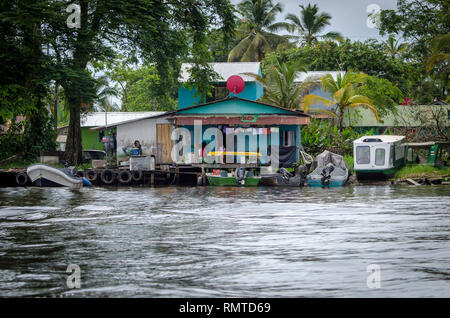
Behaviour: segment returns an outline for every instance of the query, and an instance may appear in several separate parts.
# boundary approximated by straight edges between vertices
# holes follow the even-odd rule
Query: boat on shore
[[[83,180],[83,178],[77,177],[71,173],[71,169],[67,168],[62,168],[60,169],[49,166],[42,164],[35,164],[27,167],[27,174],[33,184],[40,187],[59,187],[63,186],[73,188],[81,188],[84,184],[89,185],[87,180]]]
[[[339,187],[345,185],[349,177],[349,168],[347,165],[343,156],[333,153],[329,151],[324,151],[315,158],[313,164],[316,168],[307,176],[307,181],[309,186],[314,187]]]
[[[358,179],[377,178],[385,178],[393,175],[397,171],[405,165],[406,151],[406,140],[405,136],[384,135],[377,135],[373,136],[364,136],[358,139],[353,142],[354,168],[356,175]]]
[[[295,187],[299,187],[304,185],[305,179],[303,175],[303,167],[297,167],[295,174],[291,172],[284,168],[281,168],[278,172],[274,173],[266,172],[261,172],[261,180],[260,185],[267,186],[278,186]]]
[[[243,186],[247,187],[254,186],[258,186],[260,182],[261,178],[260,176],[256,176],[252,171],[246,171],[245,168],[237,168],[234,172],[234,174],[223,170],[216,170],[210,173],[205,173],[210,186]]]

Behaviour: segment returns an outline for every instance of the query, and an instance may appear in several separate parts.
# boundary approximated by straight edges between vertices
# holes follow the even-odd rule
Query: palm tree
[[[302,108],[304,112],[308,111],[313,104],[322,104],[330,108],[335,105],[335,108],[329,111],[338,119],[338,123],[341,139],[341,147],[343,147],[343,125],[344,113],[346,109],[361,107],[369,108],[373,113],[379,122],[379,117],[372,101],[366,96],[357,94],[356,89],[357,85],[362,83],[368,75],[361,73],[346,72],[344,76],[338,73],[336,82],[330,74],[325,75],[321,80],[321,85],[324,91],[330,93],[332,97],[332,100],[312,94],[305,96],[302,101]]]
[[[292,23],[284,23],[284,27],[291,33],[299,33],[301,36],[295,36],[295,38],[302,40],[308,45],[318,41],[318,38],[324,38],[340,40],[343,38],[341,34],[337,32],[329,32],[323,35],[320,35],[326,26],[330,25],[331,16],[327,13],[323,12],[319,13],[319,8],[315,5],[308,4],[307,6],[299,5],[301,12],[300,16],[291,13],[286,16],[286,19]]]
[[[249,73],[244,73],[254,78],[263,85],[264,91],[263,101],[285,108],[295,109],[299,108],[302,97],[307,94],[308,91],[312,86],[317,85],[314,81],[308,79],[301,84],[296,81],[296,75],[300,72],[306,72],[305,68],[297,63],[288,63],[280,64],[277,58],[274,63],[270,64],[269,68],[266,72],[265,76],[263,77],[257,74]]]
[[[261,61],[265,54],[272,51],[279,44],[286,40],[286,36],[282,36],[272,33],[284,27],[284,23],[274,23],[277,14],[282,12],[282,5],[279,3],[273,4],[271,0],[245,0],[238,4],[238,8],[242,17],[240,21],[240,28],[239,33],[241,34],[239,43],[231,50],[228,56],[228,62],[239,60],[242,61]]]
[[[432,54],[428,57],[426,66],[427,72],[430,72],[434,66],[441,65],[443,66],[439,73],[444,72],[450,68],[450,53],[449,55],[450,47],[450,33],[447,34],[439,35],[432,40]]]
[[[396,55],[402,52],[403,51],[405,51],[408,45],[407,43],[403,43],[399,44],[399,38],[397,41],[393,35],[390,35],[387,41],[383,41],[383,45],[387,54],[391,56],[392,59],[395,59]]]
[[[121,107],[117,103],[113,103],[111,100],[112,97],[118,97],[118,92],[115,88],[111,88],[108,82],[107,77],[103,76],[98,78],[97,85],[97,92],[96,101],[94,105],[95,111],[112,112],[110,111],[120,111]]]
[[[450,71],[450,33],[439,35],[433,39],[431,43],[432,53],[428,58],[426,62],[426,69],[429,74],[432,71],[434,67],[437,67],[436,74],[442,83],[442,93],[445,97],[447,94]]]

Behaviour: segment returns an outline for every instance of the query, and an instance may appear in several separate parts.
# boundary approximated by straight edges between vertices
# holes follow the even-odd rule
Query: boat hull
[[[247,187],[252,186],[258,186],[259,182],[260,182],[260,178],[245,178],[243,184],[238,184],[236,178],[234,177],[229,177],[211,176],[207,176],[210,185],[213,186],[243,186]]]
[[[283,179],[281,174],[274,174],[272,175],[261,175],[261,180],[259,185],[266,186],[277,186],[296,187],[300,187],[301,185],[301,177],[298,175],[292,177],[287,180]]]
[[[40,164],[36,164],[31,166],[27,168],[27,173],[31,181],[34,185],[42,187],[51,187],[55,186],[60,187],[80,188],[84,185],[82,179],[78,178],[74,178],[66,174],[62,171],[58,169],[44,165]]]
[[[347,180],[342,180],[330,179],[330,181],[329,185],[323,185],[321,181],[321,178],[315,179],[317,178],[307,178],[308,185],[311,187],[341,187],[345,185],[346,181]]]

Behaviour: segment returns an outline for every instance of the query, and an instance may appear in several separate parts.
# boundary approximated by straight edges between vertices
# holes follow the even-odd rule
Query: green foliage
[[[344,142],[342,148],[340,142],[341,138],[338,126],[334,122],[333,120],[322,120],[311,118],[310,125],[302,127],[301,136],[301,142],[307,153],[309,153],[314,156],[318,155],[325,150],[329,150],[344,155],[352,155],[353,151],[353,141],[364,135],[373,135],[373,130],[364,133],[360,133],[350,127],[343,129],[343,138]]]
[[[350,169],[351,174],[355,174],[354,167],[354,159],[352,154],[345,154],[344,157],[344,159],[347,165]]]
[[[302,66],[295,63],[288,63],[280,64],[276,59],[274,63],[266,67],[264,77],[257,74],[245,73],[254,78],[263,85],[264,91],[263,101],[285,108],[298,109],[300,105],[301,98],[307,93],[307,91],[311,86],[316,85],[315,83],[305,82],[300,84],[295,81],[298,72],[306,70]]]
[[[395,106],[399,104],[402,100],[404,96],[401,90],[393,85],[389,80],[372,76],[368,76],[361,85],[358,89],[358,93],[366,96],[370,98],[373,102],[376,110],[378,114],[381,118],[396,110]]]
[[[116,83],[115,89],[120,95],[122,103],[121,110],[124,111],[166,111],[173,110],[176,106],[176,102],[173,95],[174,87],[168,87],[164,95],[160,95],[156,92],[161,84],[161,77],[157,72],[156,65],[143,65],[133,69],[125,60],[119,60],[113,64],[109,64],[106,72],[110,79]]]
[[[274,4],[271,0],[244,0],[238,4],[238,12],[242,17],[239,21],[237,33],[239,42],[230,52],[228,58],[229,62],[238,60],[243,61],[261,61],[265,54],[269,53],[280,44],[284,42],[287,38],[279,35],[273,32],[285,28],[284,23],[279,22],[275,22],[277,14],[282,12],[282,6],[279,2]]]
[[[382,10],[380,15],[381,21],[381,25],[380,32],[382,35],[387,34],[399,34],[409,42],[413,53],[416,59],[422,61],[430,54],[430,40],[435,36],[439,34],[447,34],[450,30],[450,10],[448,0],[397,0],[396,10]]]
[[[411,94],[417,103],[424,104],[429,104],[435,97],[445,101],[447,96],[448,84],[448,73],[446,75],[439,71],[431,76],[426,73],[427,61],[429,69],[433,64],[433,59],[442,57],[439,53],[446,53],[440,50],[435,50],[433,39],[450,32],[450,4],[448,0],[397,0],[396,10],[381,10],[381,22],[380,35],[397,34],[402,36],[408,43],[407,62],[413,66],[412,70],[406,73],[407,77],[413,77],[411,88]],[[430,61],[429,56],[434,56]],[[444,63],[444,68],[448,69],[448,64],[446,68]]]
[[[437,168],[433,166],[427,165],[407,165],[395,173],[395,178],[400,179],[412,178],[435,177],[444,176],[450,174],[450,167],[446,167],[442,169]]]
[[[383,45],[373,40],[362,42],[357,41],[352,42],[348,39],[341,43],[337,43],[329,41],[318,42],[308,46],[286,49],[280,49],[275,52],[268,55],[263,61],[263,67],[272,63],[273,59],[277,58],[282,62],[297,62],[305,66],[309,71],[349,71],[362,72],[372,76],[386,79],[390,81],[404,93],[408,92],[411,87],[415,82],[418,76],[413,72],[414,68],[412,64],[404,61],[400,55],[394,60],[388,54],[379,54],[384,51]]]
[[[81,161],[81,137],[79,117],[83,107],[88,108],[95,102],[98,96],[99,83],[88,66],[97,63],[111,62],[119,51],[131,59],[138,59],[146,64],[155,65],[159,78],[153,78],[152,93],[165,101],[157,104],[170,104],[167,89],[173,87],[178,75],[179,61],[190,56],[195,64],[204,65],[208,62],[205,35],[211,25],[225,34],[224,40],[228,41],[233,28],[234,19],[232,6],[228,0],[165,1],[143,0],[128,1],[124,0],[110,1],[97,0],[85,1],[22,0],[22,1],[0,1],[1,36],[0,41],[1,70],[2,78],[8,78],[6,85],[16,84],[27,88],[27,92],[18,97],[33,96],[33,103],[38,108],[43,107],[42,102],[50,83],[56,81],[63,87],[70,116],[68,135],[66,147],[66,159],[73,164]],[[72,3],[80,6],[81,28],[68,28],[66,21],[69,15],[66,11],[67,6]],[[14,107],[19,102],[12,99],[10,104]],[[0,115],[5,113],[4,108],[2,103]],[[5,89],[1,87],[0,92],[5,93]]]
[[[42,152],[56,150],[56,132],[53,126],[52,118],[44,107],[44,109],[30,108],[25,115],[25,120],[18,123],[13,120],[10,127],[5,135],[1,136],[0,141],[0,160],[5,159],[17,154],[21,154],[21,158],[25,160],[32,160]]]
[[[229,53],[233,48],[234,46],[238,44],[238,40],[234,38],[234,41],[226,40],[226,36],[220,30],[214,29],[208,30],[207,40],[208,50],[211,54],[212,61],[217,62],[227,62]]]
[[[327,74],[321,78],[321,82],[322,90],[330,94],[332,99],[330,99],[313,94],[306,95],[302,100],[302,109],[306,112],[324,112],[337,118],[338,120],[338,125],[341,137],[341,148],[345,147],[344,143],[346,139],[344,132],[344,115],[351,109],[363,107],[368,108],[379,122],[379,116],[375,108],[371,99],[364,95],[359,94],[358,87],[367,80],[367,74],[351,72],[346,72],[342,77],[341,74],[337,74],[336,80],[329,74]],[[310,107],[319,104],[321,104],[330,108],[329,110]]]

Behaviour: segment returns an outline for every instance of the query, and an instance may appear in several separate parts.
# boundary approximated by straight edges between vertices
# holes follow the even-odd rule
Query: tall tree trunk
[[[80,120],[82,97],[80,97],[84,94],[73,87],[64,87],[63,85],[70,111],[70,118],[65,153],[66,162],[72,165],[77,165],[82,163],[82,144]],[[72,64],[71,68],[75,71],[83,72],[86,68],[87,64],[90,59],[90,48],[92,39],[89,35],[88,26],[88,13],[89,1],[84,0],[80,2],[80,10],[81,24],[76,41]]]
[[[54,125],[55,131],[58,127],[58,88],[59,84],[56,80],[55,85],[54,102]]]
[[[80,115],[80,106],[81,100],[78,98],[68,98],[69,102],[70,116],[69,126],[65,152],[65,160],[71,165],[77,165],[82,163],[82,140],[81,136]],[[68,94],[70,97],[70,92]]]
[[[339,107],[339,122],[340,140],[340,145],[342,152],[344,148],[343,147],[344,142],[343,141],[343,125],[344,111],[343,107]]]

